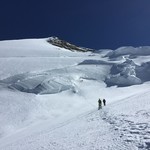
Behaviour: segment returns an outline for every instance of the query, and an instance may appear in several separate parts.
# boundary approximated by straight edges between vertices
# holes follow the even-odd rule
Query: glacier
[[[18,40],[0,41],[0,131],[0,150],[24,150],[28,149],[35,150],[77,150],[93,150],[97,149],[102,150],[125,150],[129,149],[136,150],[145,150],[150,149],[150,99],[150,46],[140,47],[122,47],[115,50],[94,50],[86,48],[81,48],[64,41],[60,40],[57,38],[52,38],[34,39],[26,39]],[[107,106],[102,106],[102,110],[97,110],[98,106],[97,102],[99,98],[106,98]]]

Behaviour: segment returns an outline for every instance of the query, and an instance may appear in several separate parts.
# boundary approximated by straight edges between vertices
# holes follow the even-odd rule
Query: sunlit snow
[[[129,47],[122,47],[115,50],[103,50],[84,52],[71,51],[60,47],[54,46],[47,42],[48,38],[43,39],[34,39],[3,41],[0,42],[0,150],[90,150],[143,150],[150,149],[150,86],[150,47],[141,47],[137,48]],[[102,106],[102,109],[98,110],[98,104],[97,102],[99,98],[106,98],[106,106]]]

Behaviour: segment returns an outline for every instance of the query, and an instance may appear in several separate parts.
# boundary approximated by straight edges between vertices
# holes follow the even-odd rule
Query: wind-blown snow
[[[143,150],[150,149],[150,99],[150,47],[141,47],[137,48],[129,47],[123,47],[114,51],[110,50],[104,50],[85,52],[72,51],[52,45],[47,42],[48,38],[43,39],[33,39],[6,41],[0,41],[0,131],[0,150],[65,150],[125,150]],[[97,108],[97,98],[106,99],[107,105],[98,111]]]

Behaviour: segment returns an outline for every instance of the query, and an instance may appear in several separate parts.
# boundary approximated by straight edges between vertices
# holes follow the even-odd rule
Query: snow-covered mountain
[[[0,41],[0,150],[89,150],[145,150],[150,149],[150,91],[150,47],[122,47],[115,50],[100,50],[96,51],[86,48],[79,47],[54,37],[50,37],[52,38]],[[106,99],[106,106],[102,106],[102,109],[98,110],[97,102],[99,98]]]

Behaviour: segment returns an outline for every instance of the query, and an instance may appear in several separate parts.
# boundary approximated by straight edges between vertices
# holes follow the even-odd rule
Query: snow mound
[[[60,47],[50,44],[47,40],[50,38],[44,38],[42,39],[28,39],[16,40],[0,41],[0,57],[19,57],[38,57],[52,57],[69,56],[73,56],[78,54],[76,52],[72,53],[72,51],[70,51],[62,47]]]
[[[0,81],[2,82],[0,83],[7,84],[9,88],[18,90],[23,92],[39,94],[52,94],[61,92],[69,89],[74,90],[74,86],[70,79],[65,75],[61,74],[60,76],[60,70],[55,70],[48,72],[44,72],[37,74],[39,73],[29,73],[21,74],[10,77]]]
[[[130,57],[143,56],[150,55],[150,47],[148,46],[139,47],[135,48],[130,46],[131,47],[121,47],[115,50],[110,52],[107,54],[106,53],[106,57],[113,58],[118,57],[124,55],[130,55]]]
[[[110,86],[114,85],[123,86],[127,86],[131,85],[140,84],[142,83],[141,79],[136,76],[136,70],[137,66],[132,60],[128,59],[126,59],[126,61],[120,64],[114,64],[111,69],[111,75],[108,76],[105,81],[106,81],[107,85]]]
[[[143,63],[139,66],[136,68],[136,72],[138,78],[139,77],[143,82],[150,81],[150,62],[147,62]]]

